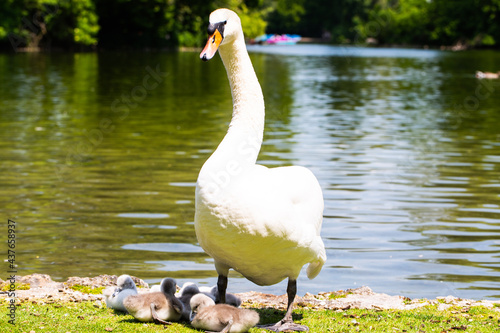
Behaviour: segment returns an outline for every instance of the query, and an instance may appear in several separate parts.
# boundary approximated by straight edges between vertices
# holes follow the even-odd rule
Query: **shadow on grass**
[[[259,324],[261,325],[272,324],[276,323],[284,318],[286,312],[287,311],[274,309],[274,308],[267,307],[265,308],[252,308],[252,310],[258,311],[260,318]],[[303,319],[303,315],[294,313],[293,314],[292,316],[294,321],[299,321]]]
[[[283,319],[286,313],[286,310],[280,310],[270,307],[263,308],[250,308],[256,311],[260,317],[259,325],[263,325],[272,324],[276,323]],[[141,325],[146,323],[151,325],[162,326],[167,329],[170,325],[158,325],[151,322],[142,322],[137,320],[129,314],[119,311],[113,311],[114,315],[119,317],[118,323],[123,324],[132,324]],[[293,313],[293,318],[294,322],[302,321],[303,315],[299,313]],[[188,321],[180,321],[176,323],[186,327],[187,328],[195,330]]]
[[[168,329],[171,325],[157,324],[151,321],[149,322],[142,322],[136,319],[131,316],[128,317],[129,318],[124,318],[119,321],[120,324],[128,324],[145,325],[143,324],[153,325],[159,327],[163,327],[164,329]],[[188,329],[191,329],[196,330],[196,329],[192,327],[188,321],[180,320],[182,321],[176,321],[171,323],[173,323],[181,325]],[[127,317],[129,315],[128,314],[120,313]]]
[[[149,324],[151,323],[152,325],[152,322],[141,322],[132,317],[133,318],[123,318],[123,319],[119,321],[119,323],[123,323],[136,324],[145,324],[143,323]]]

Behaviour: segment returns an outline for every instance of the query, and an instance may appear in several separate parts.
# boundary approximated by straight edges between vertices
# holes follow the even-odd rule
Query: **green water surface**
[[[322,235],[327,249],[328,261],[318,278],[309,282],[303,273],[299,281],[299,293],[341,289],[367,285],[380,292],[420,297],[447,295],[475,298],[500,297],[500,81],[474,79],[475,70],[500,71],[500,54],[489,50],[458,53],[423,50],[370,49],[307,45],[288,47],[251,47],[251,56],[266,99],[266,131],[259,161],[268,166],[305,165],[316,174],[324,190],[325,209]],[[7,239],[7,219],[16,220],[16,269],[19,275],[44,272],[61,281],[69,276],[129,273],[153,283],[167,276],[186,281],[214,284],[216,276],[212,261],[198,246],[194,231],[194,188],[199,169],[224,136],[231,114],[231,98],[225,71],[218,56],[206,64],[200,61],[197,53],[183,52],[0,54],[0,216],[5,226],[1,239]],[[231,291],[257,290],[284,293],[284,285],[260,288],[234,274],[229,287]],[[2,278],[8,277],[8,262],[4,262]]]

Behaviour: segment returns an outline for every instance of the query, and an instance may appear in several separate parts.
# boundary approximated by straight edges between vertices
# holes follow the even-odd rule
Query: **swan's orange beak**
[[[203,61],[207,61],[211,59],[215,54],[223,38],[221,34],[218,29],[215,29],[214,33],[210,35],[206,44],[200,55],[200,57]]]

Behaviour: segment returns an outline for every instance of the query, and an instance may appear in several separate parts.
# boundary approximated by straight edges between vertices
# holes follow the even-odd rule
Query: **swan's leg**
[[[294,299],[295,299],[297,290],[297,285],[296,280],[293,280],[289,279],[287,287],[287,299],[288,297],[287,311],[283,321],[288,322],[293,322],[292,316]]]
[[[257,327],[262,328],[276,332],[289,331],[309,331],[309,328],[307,326],[294,323],[292,317],[293,308],[293,304],[296,294],[297,288],[296,284],[296,280],[289,279],[287,289],[288,303],[287,307],[287,311],[284,318],[276,324],[268,325],[260,325]]]
[[[221,274],[219,274],[217,284],[218,292],[219,296],[218,303],[225,304],[226,302],[226,292],[228,280],[228,277]]]
[[[159,324],[167,325],[171,325],[173,323],[165,321],[160,318],[159,317],[156,311],[156,308],[154,303],[151,303],[150,306],[152,316],[153,320],[154,323]]]

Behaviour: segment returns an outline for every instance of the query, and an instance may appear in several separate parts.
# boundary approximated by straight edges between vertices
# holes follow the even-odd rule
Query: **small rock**
[[[450,306],[449,304],[445,304],[439,303],[437,307],[438,311],[442,311],[447,309],[451,307]]]
[[[32,288],[36,288],[43,287],[49,284],[54,282],[49,275],[45,274],[40,274],[36,273],[31,275],[23,276],[16,276],[16,281],[17,281],[24,284],[29,284],[31,289]]]

